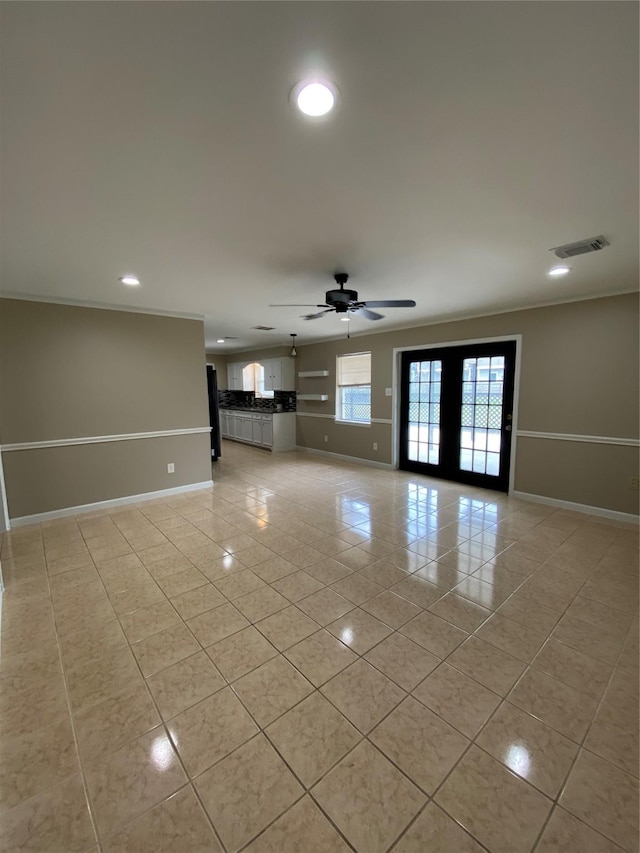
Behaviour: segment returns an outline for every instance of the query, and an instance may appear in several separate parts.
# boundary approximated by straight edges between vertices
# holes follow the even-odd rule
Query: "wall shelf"
[[[328,394],[297,394],[297,400],[301,400],[326,401],[328,400]]]
[[[325,377],[329,376],[329,370],[318,370],[316,371],[306,371],[298,372],[298,377],[303,378],[321,377]]]

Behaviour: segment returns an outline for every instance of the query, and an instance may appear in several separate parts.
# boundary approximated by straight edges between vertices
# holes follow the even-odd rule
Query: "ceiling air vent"
[[[596,237],[579,241],[550,249],[559,258],[565,259],[570,258],[587,253],[598,251],[609,245],[609,241],[601,235]]]
[[[262,325],[258,325],[250,328],[254,329],[252,330],[268,331],[275,330],[275,327],[266,326]]]

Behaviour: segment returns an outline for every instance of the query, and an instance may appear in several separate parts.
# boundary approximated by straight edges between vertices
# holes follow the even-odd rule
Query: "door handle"
[[[512,431],[512,426],[510,424],[505,427],[505,431],[509,432]]]

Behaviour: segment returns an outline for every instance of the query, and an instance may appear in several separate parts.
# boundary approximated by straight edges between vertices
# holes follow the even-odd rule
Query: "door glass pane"
[[[463,360],[463,377],[461,423],[462,423],[459,459],[460,469],[493,476],[499,476],[501,437],[501,428],[503,416],[503,397],[504,355],[478,358],[468,358]]]
[[[501,434],[500,430],[489,429],[487,432],[488,434],[488,450],[494,452],[499,453],[501,445]]]
[[[499,475],[499,467],[500,457],[499,453],[494,453],[490,452],[486,454],[487,459],[486,468],[486,473],[490,475],[497,476]]]
[[[473,452],[473,472],[485,474],[485,461],[486,453],[481,451],[475,450]]]
[[[435,465],[439,464],[440,442],[440,397],[442,362],[438,360],[411,362],[409,370],[409,392],[408,437],[407,447],[409,460]]]

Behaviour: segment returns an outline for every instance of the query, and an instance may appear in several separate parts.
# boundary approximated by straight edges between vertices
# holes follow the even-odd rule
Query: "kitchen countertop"
[[[232,406],[228,407],[224,406],[219,406],[220,411],[231,411],[241,413],[245,412],[249,413],[270,414],[285,414],[288,412],[278,411],[275,409],[267,409],[259,407],[244,407]]]

